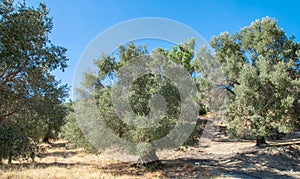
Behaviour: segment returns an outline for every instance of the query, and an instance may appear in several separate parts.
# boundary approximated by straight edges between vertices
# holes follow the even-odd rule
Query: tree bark
[[[8,164],[12,164],[12,153],[9,153],[8,160]]]
[[[153,148],[152,149],[148,151],[148,152],[143,155],[140,156],[137,161],[137,167],[139,167],[148,166],[153,164],[159,161],[159,159],[156,154],[156,150],[157,149]]]
[[[268,145],[266,141],[264,136],[260,136],[256,137],[256,146],[259,147],[264,147]]]
[[[46,143],[50,144],[50,140],[48,136],[46,136],[43,138],[43,142]]]
[[[5,120],[5,116],[4,116],[0,114],[0,126],[2,126],[2,124],[3,124]]]

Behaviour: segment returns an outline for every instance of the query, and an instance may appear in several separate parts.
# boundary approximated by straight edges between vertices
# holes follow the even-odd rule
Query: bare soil
[[[300,178],[300,140],[293,139],[269,142],[270,146],[262,149],[254,147],[255,143],[252,141],[231,141],[228,139],[216,141],[203,141],[198,147],[183,147],[175,151],[159,151],[158,155],[162,161],[163,166],[152,171],[144,168],[140,169],[135,168],[131,162],[123,162],[118,160],[107,152],[99,155],[85,154],[80,149],[72,150],[67,150],[65,147],[66,141],[62,140],[55,141],[52,145],[43,145],[47,148],[45,156],[32,163],[14,161],[12,165],[4,164],[0,167],[0,178]]]

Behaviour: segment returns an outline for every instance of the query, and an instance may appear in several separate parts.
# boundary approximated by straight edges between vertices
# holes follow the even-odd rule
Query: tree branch
[[[227,86],[226,85],[225,89],[232,94],[235,95],[235,92],[232,90]]]

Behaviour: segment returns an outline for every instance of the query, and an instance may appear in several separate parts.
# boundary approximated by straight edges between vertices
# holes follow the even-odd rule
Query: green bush
[[[5,122],[0,128],[0,145],[1,143],[0,152],[0,159],[8,159],[8,163],[11,163],[13,159],[14,160],[26,159],[27,161],[30,157],[33,161],[35,156],[38,152],[38,146],[34,144],[34,142],[28,137],[25,134],[21,128],[11,122]]]
[[[77,148],[82,147],[86,153],[96,153],[97,151],[97,149],[92,145],[91,145],[82,132],[78,124],[74,113],[72,113],[68,115],[66,119],[66,123],[63,127],[62,130],[62,134],[67,141],[68,141],[67,146],[67,147],[72,148]]]

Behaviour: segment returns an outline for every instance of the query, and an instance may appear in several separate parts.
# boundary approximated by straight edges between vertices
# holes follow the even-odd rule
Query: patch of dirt
[[[220,125],[207,119],[207,129],[203,134],[198,147],[182,147],[177,150],[172,150],[158,151],[157,154],[161,160],[162,166],[156,169],[136,168],[132,165],[137,160],[138,156],[127,156],[116,152],[112,150],[96,155],[83,153],[81,149],[70,150],[65,148],[66,141],[62,140],[55,141],[51,145],[43,144],[43,146],[46,150],[46,154],[41,159],[36,159],[35,163],[22,163],[14,160],[12,165],[4,164],[0,166],[0,178],[80,178],[78,179],[87,178],[248,178],[300,178],[300,135],[290,135],[283,140],[273,141],[267,141],[270,145],[265,148],[255,148],[255,141],[229,139],[224,132],[218,130]]]
[[[145,169],[138,169],[132,166],[132,162],[122,162],[115,159],[107,153],[98,155],[84,154],[80,149],[72,150],[66,150],[65,145],[66,141],[60,140],[47,147],[47,153],[45,157],[37,160],[34,164],[26,163],[21,163],[14,161],[12,167],[5,164],[2,165],[0,171],[0,178],[299,178],[300,174],[300,142],[295,141],[289,142],[282,141],[270,142],[271,146],[261,149],[253,147],[255,144],[251,141],[231,141],[223,142],[214,141],[208,142],[204,145],[197,147],[180,148],[180,150],[172,151],[162,151],[158,152],[158,156],[162,159],[162,167],[156,170],[151,172]]]

